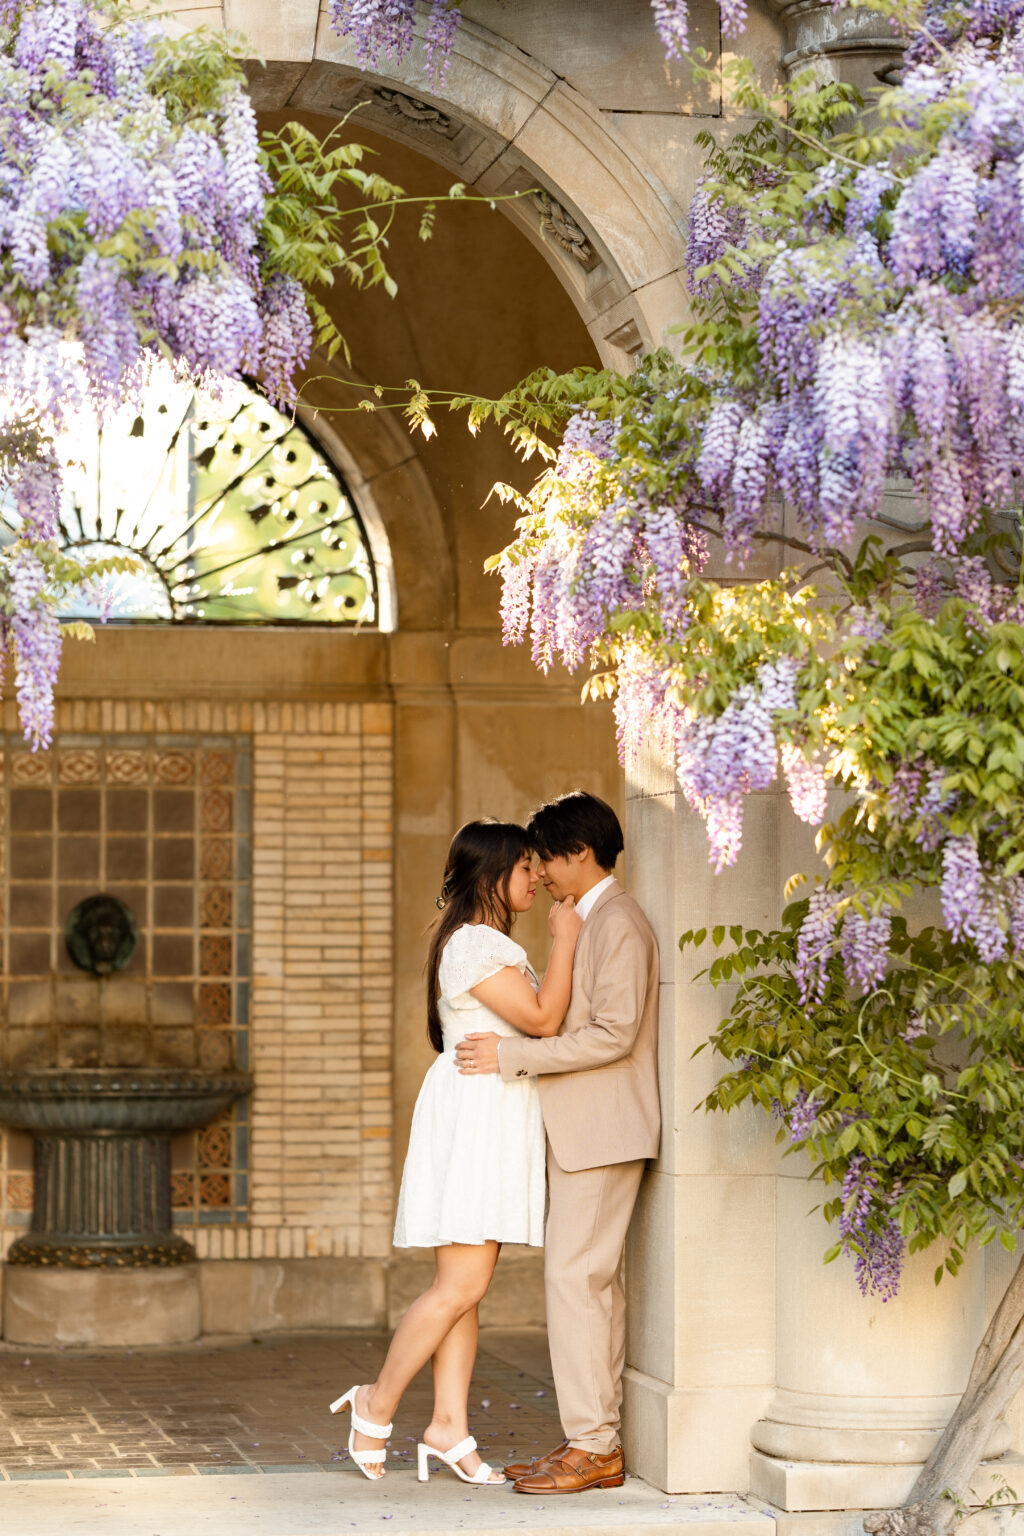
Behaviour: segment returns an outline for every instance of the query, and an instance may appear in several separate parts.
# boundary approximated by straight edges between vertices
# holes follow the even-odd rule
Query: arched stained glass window
[[[109,619],[124,622],[267,624],[313,623],[375,626],[381,619],[377,578],[367,533],[346,485],[313,438],[252,389],[233,385],[220,405],[200,398],[192,387],[158,375],[149,388],[142,413],[123,412],[98,431],[93,425],[60,446],[72,463],[60,520],[60,539],[69,550],[84,555],[129,554],[139,562],[139,572],[114,577]],[[84,593],[66,616],[94,618],[97,606]],[[0,513],[9,538],[16,532],[17,516],[5,506]]]

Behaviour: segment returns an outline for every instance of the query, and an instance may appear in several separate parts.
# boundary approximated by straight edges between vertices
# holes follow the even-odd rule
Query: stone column
[[[764,1417],[752,1427],[750,1491],[787,1511],[882,1508],[902,1503],[962,1392],[984,1324],[984,1255],[974,1251],[956,1279],[947,1275],[937,1287],[932,1277],[943,1255],[933,1248],[908,1259],[898,1297],[886,1302],[859,1295],[851,1261],[843,1256],[827,1267],[821,1257],[836,1235],[814,1208],[827,1196],[822,1186],[806,1180],[807,1166],[790,1157],[780,1168],[777,1184],[777,1389]],[[1001,1424],[987,1452],[998,1455],[1009,1447],[1010,1432]]]
[[[745,849],[738,867],[719,877],[712,875],[702,823],[688,811],[666,770],[652,762],[627,789],[627,883],[655,925],[662,956],[660,1039],[663,1127],[661,1155],[644,1182],[627,1252],[628,1336],[624,1415],[625,1448],[630,1469],[669,1492],[742,1491],[747,1487],[750,1427],[764,1411],[775,1381],[775,1152],[772,1127],[765,1116],[751,1112],[709,1117],[698,1106],[720,1068],[708,1050],[693,1058],[721,1016],[729,999],[695,976],[708,962],[707,948],[679,953],[678,935],[685,930],[730,921],[762,926],[775,922],[781,882],[776,844],[777,811],[774,796],[754,796],[748,809]]]
[[[770,0],[784,28],[784,50],[781,63],[790,76],[812,66],[823,79],[840,79],[855,85],[865,97],[900,61],[903,44],[881,15],[866,9],[843,7],[837,10],[816,0]]]
[[[713,989],[699,975],[714,949],[678,951],[678,935],[686,929],[733,923],[762,927],[778,923],[784,881],[794,870],[814,871],[813,840],[778,793],[752,796],[747,804],[743,853],[735,868],[716,877],[709,868],[705,831],[676,792],[665,769],[650,761],[627,791],[628,884],[656,926],[662,953],[661,1068],[664,1127],[661,1156],[645,1179],[627,1253],[629,1322],[624,1435],[630,1468],[669,1492],[748,1491],[787,1511],[815,1511],[814,1536],[846,1536],[850,1517],[839,1512],[901,1503],[963,1388],[985,1320],[985,1275],[981,1255],[936,1288],[932,1275],[942,1256],[934,1249],[909,1260],[899,1296],[886,1304],[860,1296],[850,1260],[824,1265],[823,1254],[837,1236],[816,1210],[825,1192],[807,1179],[808,1165],[776,1149],[773,1123],[758,1109],[708,1117],[698,1106],[723,1065],[707,1050],[694,1057],[730,1004],[732,988]],[[1000,1425],[987,1454],[1005,1452],[1011,1435]],[[1006,1478],[1015,1487],[1016,1461]]]

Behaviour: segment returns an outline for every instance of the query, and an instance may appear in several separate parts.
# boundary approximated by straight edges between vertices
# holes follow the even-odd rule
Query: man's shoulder
[[[639,903],[618,884],[608,894],[587,920],[588,925],[592,923],[595,934],[600,930],[629,929],[639,930],[647,941],[654,942],[653,928]]]

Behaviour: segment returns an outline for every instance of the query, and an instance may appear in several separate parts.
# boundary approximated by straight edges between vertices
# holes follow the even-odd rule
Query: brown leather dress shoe
[[[558,1459],[570,1448],[568,1440],[564,1440],[552,1451],[533,1458],[527,1462],[507,1464],[504,1469],[506,1476],[514,1481],[540,1471],[546,1470],[549,1463]]]
[[[514,1492],[526,1494],[543,1494],[550,1495],[583,1491],[590,1488],[614,1488],[622,1486],[624,1481],[624,1462],[621,1447],[608,1454],[590,1453],[571,1446],[557,1457],[550,1460],[544,1469],[518,1479],[514,1483]]]

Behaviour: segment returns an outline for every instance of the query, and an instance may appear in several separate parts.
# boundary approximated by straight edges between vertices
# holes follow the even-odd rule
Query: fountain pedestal
[[[0,1122],[35,1134],[35,1191],[31,1228],[9,1251],[4,1269],[3,1334],[10,1342],[40,1344],[155,1344],[186,1341],[200,1332],[198,1268],[193,1247],[172,1230],[170,1195],[170,1136],[176,1132],[205,1125],[253,1085],[250,1074],[101,1069],[0,1072]]]

